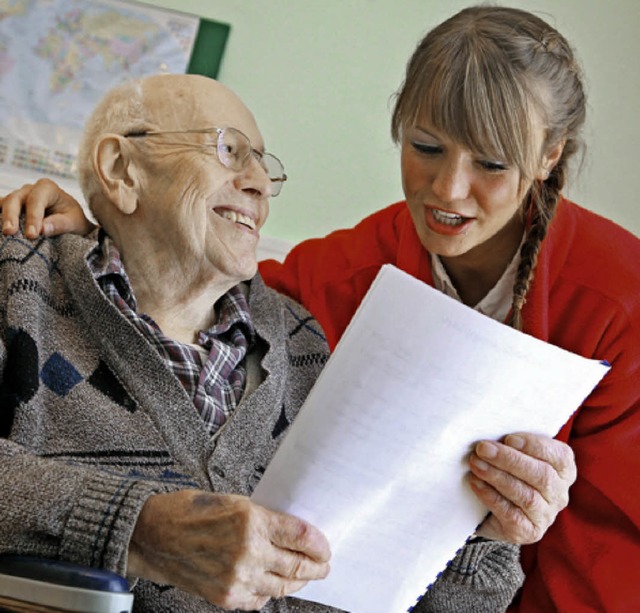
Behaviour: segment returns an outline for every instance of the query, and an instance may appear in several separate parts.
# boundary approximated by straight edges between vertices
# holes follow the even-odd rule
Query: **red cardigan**
[[[564,199],[560,204],[540,253],[536,274],[523,311],[524,330],[533,336],[586,357],[607,360],[613,368],[557,437],[570,443],[576,455],[578,479],[570,491],[570,503],[538,544],[522,548],[522,563],[527,577],[521,595],[509,611],[548,613],[557,610],[563,613],[640,611],[640,473],[640,240],[615,224]],[[317,318],[326,331],[330,346],[334,347],[382,264],[389,262],[429,284],[433,283],[428,254],[421,246],[404,201],[371,215],[352,229],[336,231],[324,238],[308,240],[293,249],[283,265],[273,261],[262,262],[260,271],[268,284],[301,302]]]

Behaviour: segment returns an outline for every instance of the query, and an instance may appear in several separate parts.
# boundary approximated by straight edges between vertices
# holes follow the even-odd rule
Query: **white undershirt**
[[[496,320],[504,322],[508,315],[512,305],[513,289],[520,260],[520,246],[515,255],[496,284],[487,294],[484,298],[473,307],[477,311]],[[462,303],[462,301],[448,274],[445,269],[440,257],[434,254],[430,254],[433,279],[435,288]]]

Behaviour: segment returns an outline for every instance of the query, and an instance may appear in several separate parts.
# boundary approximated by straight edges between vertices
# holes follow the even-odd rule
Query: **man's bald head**
[[[262,148],[262,139],[252,114],[236,94],[218,81],[200,75],[169,74],[153,76],[125,83],[109,91],[96,107],[86,123],[79,151],[78,173],[80,184],[86,200],[93,209],[93,201],[101,192],[94,159],[96,144],[104,134],[124,135],[149,131],[186,130],[196,127],[211,127],[212,114],[218,126],[243,124],[247,127],[248,135],[256,149]]]

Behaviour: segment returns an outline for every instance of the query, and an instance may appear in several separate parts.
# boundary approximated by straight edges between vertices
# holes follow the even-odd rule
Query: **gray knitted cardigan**
[[[329,355],[319,325],[299,305],[265,287],[259,276],[250,282],[249,301],[259,341],[248,361],[248,388],[242,403],[218,434],[211,439],[187,394],[156,352],[101,292],[85,262],[94,241],[70,235],[51,240],[25,241],[21,236],[0,238],[0,552],[18,552],[101,567],[125,574],[128,541],[144,501],[154,493],[197,487],[209,491],[250,495]],[[522,580],[517,548],[500,543],[486,542],[467,545],[414,611],[497,611],[505,609]],[[175,588],[140,580],[135,583],[135,611],[162,613],[203,613],[221,610]],[[264,612],[313,613],[336,609],[292,598],[270,601]]]

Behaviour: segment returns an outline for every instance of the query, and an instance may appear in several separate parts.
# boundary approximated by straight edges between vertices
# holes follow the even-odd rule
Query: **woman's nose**
[[[469,171],[462,160],[454,159],[444,159],[440,166],[433,182],[432,189],[435,195],[443,202],[452,202],[467,199],[470,187],[470,178]]]

